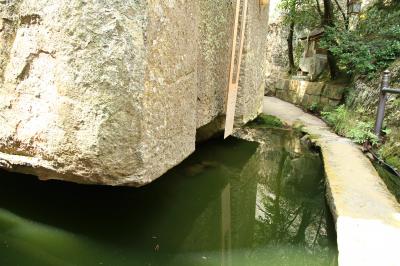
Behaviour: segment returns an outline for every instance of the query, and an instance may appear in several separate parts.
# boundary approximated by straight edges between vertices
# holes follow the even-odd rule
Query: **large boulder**
[[[140,186],[151,182],[179,163],[195,150],[196,129],[221,120],[224,116],[235,2],[224,0],[173,0],[139,1],[115,0],[105,1],[15,0],[0,2],[0,137],[0,166],[10,170],[34,174],[43,179],[58,179],[81,183]],[[249,1],[249,21],[246,37],[243,73],[238,100],[237,117],[242,123],[256,116],[261,107],[264,79],[266,26],[268,9],[261,7],[257,1]],[[217,130],[223,126],[219,123]]]
[[[269,5],[270,5],[268,26],[267,37],[266,62],[267,60],[265,74],[266,72],[266,89],[265,93],[271,95],[275,95],[276,91],[275,86],[280,80],[289,78],[288,67],[289,69],[288,50],[287,40],[288,32],[288,28],[284,25],[283,20],[283,16],[282,11],[279,7],[280,0],[270,0]]]

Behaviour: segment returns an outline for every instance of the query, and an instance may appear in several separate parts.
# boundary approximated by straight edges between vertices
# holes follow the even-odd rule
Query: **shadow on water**
[[[193,155],[152,184],[142,188],[118,188],[80,185],[54,181],[42,182],[31,176],[0,172],[0,265],[195,265],[336,265],[337,255],[334,231],[331,218],[325,203],[322,165],[318,154],[311,152],[301,144],[298,137],[291,132],[255,129],[245,133],[247,138],[258,135],[257,142],[231,138],[226,141],[212,141],[202,144]]]

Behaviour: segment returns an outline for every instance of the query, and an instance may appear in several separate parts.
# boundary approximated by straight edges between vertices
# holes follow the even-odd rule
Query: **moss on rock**
[[[278,118],[274,116],[262,114],[248,124],[251,126],[261,127],[270,128],[282,128],[284,127],[284,123]]]

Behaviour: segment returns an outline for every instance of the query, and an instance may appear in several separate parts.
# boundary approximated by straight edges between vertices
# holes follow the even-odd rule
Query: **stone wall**
[[[338,106],[341,102],[343,98],[344,90],[344,86],[340,84],[329,83],[321,82],[312,82],[293,78],[291,79],[279,79],[276,84],[272,88],[269,93],[269,94],[286,101],[294,104],[299,105],[307,109],[310,108],[316,108],[323,109],[329,107],[333,107]]]
[[[86,2],[76,0],[70,1],[15,0],[0,2],[0,149],[0,166],[9,170],[35,174],[42,179],[58,179],[84,183],[139,186],[149,183],[183,160],[195,150],[196,128],[208,125],[224,116],[235,2],[227,0],[181,0],[131,1],[121,0]],[[249,19],[238,102],[237,121],[244,122],[256,116],[262,105],[262,87],[264,83],[265,49],[267,10],[260,7],[258,1],[249,1]]]

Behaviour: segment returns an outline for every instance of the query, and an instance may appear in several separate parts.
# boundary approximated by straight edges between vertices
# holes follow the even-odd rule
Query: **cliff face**
[[[9,170],[35,174],[44,179],[58,179],[84,183],[139,186],[149,183],[186,158],[195,148],[196,129],[211,123],[224,114],[235,4],[228,0],[134,1],[119,0],[87,2],[78,1],[18,0],[0,3],[0,125],[0,166]],[[249,13],[244,66],[237,111],[239,121],[244,122],[256,116],[261,107],[264,78],[263,74],[267,16],[267,8],[260,7],[257,1],[249,1]]]

